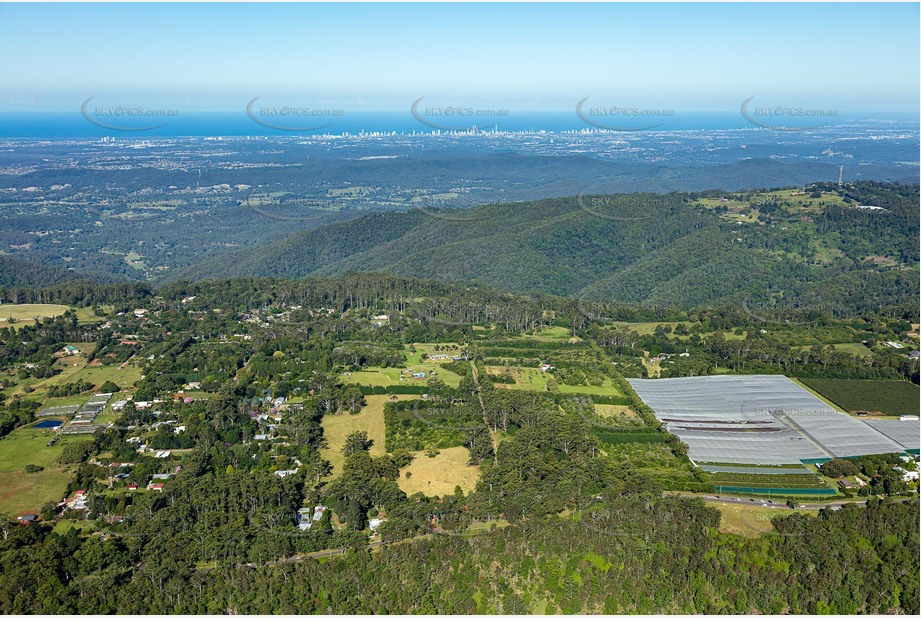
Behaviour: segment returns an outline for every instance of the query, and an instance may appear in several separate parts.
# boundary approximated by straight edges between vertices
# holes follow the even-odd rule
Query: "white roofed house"
[[[312,524],[312,517],[313,507],[303,507],[298,510],[297,514],[298,528],[303,531],[311,528]]]

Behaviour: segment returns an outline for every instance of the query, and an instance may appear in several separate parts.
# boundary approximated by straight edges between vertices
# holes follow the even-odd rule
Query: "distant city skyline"
[[[592,105],[634,107],[661,112],[734,111],[750,96],[760,105],[851,111],[917,111],[919,107],[919,5],[910,3],[724,4],[113,4],[0,4],[0,112],[77,111],[90,96],[99,105],[139,105],[184,111],[239,111],[257,96],[267,104],[361,111],[404,111],[421,96],[430,105],[525,111],[570,111],[587,96]]]

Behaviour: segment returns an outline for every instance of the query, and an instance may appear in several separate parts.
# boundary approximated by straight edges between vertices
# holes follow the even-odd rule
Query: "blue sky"
[[[759,103],[868,111],[917,110],[919,106],[919,6],[915,4],[821,4],[399,4],[0,4],[0,111],[74,110],[89,96],[119,104],[159,105],[186,110],[238,110],[255,96],[354,110],[403,110],[419,96],[449,104],[489,106],[517,110],[569,110],[586,95],[599,103],[692,111],[737,110],[741,101],[755,95]]]

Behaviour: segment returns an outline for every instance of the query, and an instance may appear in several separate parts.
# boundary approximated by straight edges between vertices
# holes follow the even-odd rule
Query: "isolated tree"
[[[346,457],[348,457],[353,454],[364,451],[369,451],[374,442],[373,440],[368,438],[367,432],[363,431],[351,432],[347,437],[341,453]]]

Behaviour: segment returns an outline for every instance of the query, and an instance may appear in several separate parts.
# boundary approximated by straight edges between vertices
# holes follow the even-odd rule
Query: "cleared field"
[[[643,365],[649,378],[657,378],[661,373],[661,365],[658,358],[649,358],[648,353],[644,353],[644,357],[642,360]]]
[[[10,324],[11,317],[17,323],[25,322],[29,323],[36,317],[42,318],[47,317],[54,317],[62,314],[68,310],[68,306],[53,304],[0,304],[0,327],[9,326],[16,326],[16,323]]]
[[[861,343],[847,342],[849,343],[838,343],[832,344],[836,350],[849,353],[858,356],[863,357],[872,355],[872,351]]]
[[[601,386],[585,385],[570,385],[560,382],[558,385],[561,393],[574,393],[589,394],[607,396],[623,396],[623,394],[616,386],[611,379],[606,377]]]
[[[53,446],[45,446],[53,433],[47,430],[38,430],[23,426],[0,440],[0,512],[18,516],[22,511],[38,511],[45,503],[61,499],[71,476],[70,470],[66,468],[59,468],[56,462],[67,443],[87,439],[85,436],[79,437],[63,437]],[[26,474],[23,470],[28,463],[44,467],[42,472]]]
[[[440,354],[456,355],[460,353],[460,348],[434,351],[436,345],[442,348],[451,346],[453,344],[432,344],[414,344],[415,352],[410,353],[408,344],[405,351],[407,357],[406,368],[369,368],[354,372],[348,372],[340,376],[342,382],[367,386],[379,386],[412,385],[423,386],[428,383],[428,375],[430,371],[434,371],[437,377],[450,387],[457,387],[462,377],[446,369],[442,365],[447,362],[451,362],[450,359],[434,361],[428,358],[424,361],[420,357],[424,353],[429,355]],[[425,378],[415,378],[410,374],[420,372],[427,374]]]
[[[494,383],[495,388],[500,388],[541,392],[546,391],[549,380],[555,379],[552,373],[546,373],[538,368],[513,366],[509,367],[492,365],[486,367],[487,373],[491,375],[502,375],[508,373],[515,380],[515,384]],[[560,393],[573,394],[584,394],[619,397],[624,395],[609,377],[605,377],[602,385],[570,385],[556,380]]]
[[[73,374],[69,381],[86,380],[100,387],[105,381],[111,381],[116,384],[124,390],[132,388],[135,382],[139,380],[142,373],[140,369],[132,364],[128,364],[123,368],[116,364],[107,366],[91,367],[85,366]]]
[[[595,409],[599,416],[606,418],[616,418],[620,417],[631,418],[638,418],[636,412],[628,406],[620,405],[594,404]]]
[[[515,381],[515,384],[503,384],[499,383],[495,384],[496,388],[502,388],[535,391],[546,391],[548,381],[550,376],[546,373],[537,368],[527,367],[505,367],[487,366],[487,373],[494,374],[499,374],[504,373],[507,369]]]
[[[441,496],[453,493],[457,485],[466,493],[473,490],[480,475],[480,466],[468,466],[469,452],[465,447],[452,447],[439,450],[440,454],[432,459],[421,452],[416,453],[416,457],[411,464],[402,470],[398,483],[401,489],[408,495],[419,492],[429,496]]]
[[[671,326],[673,330],[680,322],[612,322],[613,326],[627,328],[641,335],[648,335],[653,334],[658,326]],[[694,323],[689,322],[685,322],[686,326],[690,326]]]
[[[357,414],[353,415],[349,414],[329,415],[324,416],[321,424],[327,441],[327,447],[321,450],[321,455],[333,464],[333,477],[341,473],[344,460],[341,450],[345,443],[347,435],[356,431],[367,431],[368,437],[375,441],[370,451],[373,456],[382,456],[385,452],[385,437],[386,433],[384,415],[384,406],[391,397],[395,397],[399,400],[419,398],[413,395],[367,395],[366,399],[367,405]]]
[[[835,350],[862,357],[872,356],[873,352],[871,350],[861,343],[846,342],[848,343],[838,343],[826,344],[832,346]],[[796,346],[796,348],[802,351],[808,350],[816,344],[804,345]]]
[[[536,333],[522,336],[527,339],[532,339],[540,341],[566,342],[570,342],[574,343],[582,341],[582,338],[574,337],[566,327],[552,326],[550,327],[545,327]]]
[[[44,399],[50,386],[54,385],[85,380],[100,387],[105,381],[111,381],[118,385],[123,391],[133,388],[134,383],[140,379],[141,372],[140,368],[130,363],[122,367],[117,364],[105,366],[89,367],[85,355],[91,352],[96,345],[92,343],[73,344],[83,352],[80,356],[68,356],[57,359],[54,364],[55,369],[61,370],[58,374],[48,378],[17,380],[17,384],[5,392],[9,394],[21,394],[31,399]],[[35,390],[30,393],[25,393],[25,387],[30,387]]]
[[[421,363],[421,355],[424,351],[429,356],[443,354],[450,356],[460,356],[463,352],[463,346],[450,342],[445,343],[413,343],[411,346],[417,351],[411,353],[409,349],[410,345],[407,345],[405,351],[407,355],[407,364],[413,364]],[[450,362],[450,358],[443,361],[430,361],[433,362]]]
[[[733,534],[749,538],[755,538],[774,531],[772,520],[776,518],[791,515],[793,511],[782,509],[757,506],[716,503],[707,505],[719,510],[721,514],[719,532]],[[797,511],[801,514],[815,516],[818,511]]]
[[[849,412],[862,411],[879,412],[885,415],[917,414],[921,405],[921,389],[907,381],[858,380],[838,379],[826,379],[810,378],[800,380],[807,386]]]

